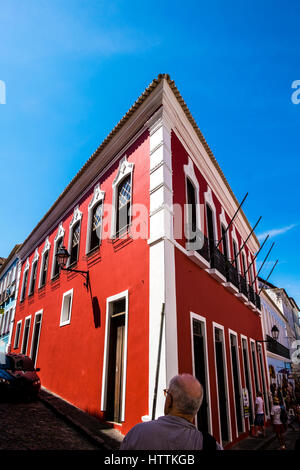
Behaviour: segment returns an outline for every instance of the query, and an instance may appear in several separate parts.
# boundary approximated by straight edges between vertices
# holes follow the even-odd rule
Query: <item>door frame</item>
[[[125,322],[124,343],[123,366],[122,391],[121,421],[121,422],[125,422],[125,401],[126,393],[127,359],[128,314],[129,295],[128,290],[126,290],[115,295],[111,296],[106,299],[106,311],[105,334],[104,348],[103,359],[102,382],[101,399],[101,406],[100,404],[101,411],[106,411],[107,407],[107,400],[108,378],[109,355],[110,341],[110,331],[111,321],[112,307],[113,303],[121,299],[125,299]]]
[[[210,382],[208,359],[207,333],[206,318],[203,317],[193,312],[190,312],[191,341],[191,348],[192,364],[193,374],[195,377],[195,366],[194,349],[193,326],[193,319],[194,319],[204,324],[204,341],[205,359],[205,363],[206,385],[205,390],[207,402],[207,407],[208,429],[209,434],[213,434],[212,420],[211,405]],[[197,414],[195,419],[196,427],[197,425]]]
[[[222,335],[223,339],[222,343],[223,355],[223,365],[224,373],[225,393],[227,396],[226,411],[228,430],[228,443],[232,441],[231,415],[230,406],[230,399],[228,381],[228,372],[226,350],[226,345],[225,330],[224,326],[214,322],[212,323],[213,329],[213,336],[214,358],[215,368],[216,390],[217,400],[219,429],[220,443],[222,444],[223,439],[222,438],[221,422],[219,402],[218,378],[217,369],[216,351],[215,342],[215,330],[218,329],[222,330]]]
[[[239,433],[238,429],[236,411],[236,406],[235,393],[233,393],[234,411],[235,416],[236,432],[236,439],[241,434],[245,432],[245,422],[243,410],[242,391],[242,382],[239,351],[240,348],[239,343],[238,333],[230,329],[228,330],[229,344],[229,350],[231,366],[232,386],[233,388],[234,386],[234,379],[232,363],[231,339],[231,336],[234,336],[236,340],[236,356],[238,372],[238,377],[240,392],[240,400],[241,412],[242,426],[243,430],[242,433]]]

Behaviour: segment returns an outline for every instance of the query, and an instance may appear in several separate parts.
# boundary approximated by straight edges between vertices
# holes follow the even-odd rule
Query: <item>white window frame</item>
[[[23,335],[21,349],[21,354],[22,354],[26,355],[28,348],[29,339],[30,335],[31,321],[31,315],[30,315],[26,317],[25,318],[24,322]],[[25,338],[25,335],[26,321],[29,320],[28,334],[26,348],[25,352],[23,352],[24,342]]]
[[[67,325],[71,323],[71,319],[73,300],[73,288],[63,294],[61,307],[60,326],[61,327]],[[69,307],[69,316],[67,320],[63,320],[63,314],[65,298],[68,296],[71,296]]]
[[[208,406],[207,413],[208,411],[208,433],[213,434],[212,418],[211,401],[210,379],[208,357],[207,333],[206,318],[199,315],[193,312],[190,312],[190,317],[191,339],[191,352],[192,360],[193,374],[195,377],[195,363],[194,352],[193,329],[193,320],[198,321],[203,324],[204,328],[204,337],[205,359],[205,373],[207,380],[205,392]],[[197,415],[195,419],[197,426]]]
[[[236,259],[236,268],[239,274],[242,272],[241,269],[240,252],[239,254],[240,247],[236,233],[236,230],[234,225],[231,232],[232,244],[232,260],[234,260],[234,254],[233,241],[235,241],[238,255]]]
[[[22,320],[19,320],[16,325],[16,332],[14,340],[14,349],[15,349],[19,348],[21,336],[22,326]],[[20,324],[19,336],[17,339],[17,335],[18,327]],[[18,342],[17,340],[18,338]]]
[[[213,198],[211,188],[207,185],[207,190],[204,194],[205,206],[205,215],[207,231],[207,238],[209,238],[208,230],[208,226],[207,213],[206,206],[207,204],[210,208],[212,212],[213,216],[214,234],[215,237],[214,244],[215,247],[219,239],[219,234],[217,221],[216,210],[215,203],[214,205]]]
[[[125,422],[125,410],[126,388],[127,366],[127,353],[128,331],[128,323],[129,301],[129,294],[128,290],[127,290],[107,298],[106,301],[106,313],[105,336],[104,346],[103,363],[102,383],[101,402],[101,411],[106,411],[107,403],[108,372],[109,351],[110,326],[111,322],[112,306],[116,301],[120,300],[125,299],[125,321],[124,344],[123,369],[122,400],[121,418],[121,422]]]
[[[43,272],[44,270],[45,256],[48,251],[48,265],[47,274],[48,274],[50,259],[50,252],[51,244],[49,240],[49,237],[47,237],[45,242],[44,247],[42,251],[41,259],[41,263],[40,270],[38,287],[40,288],[44,286],[46,284],[46,280],[45,279],[45,284],[41,284]]]
[[[43,313],[43,309],[35,313],[33,327],[30,352],[30,356],[32,359],[32,355],[34,340],[35,328],[37,315],[41,315],[40,326],[38,337],[37,345],[36,356],[34,364],[34,368],[36,365],[38,354],[40,338],[42,323]]]
[[[102,203],[103,206],[104,202],[105,196],[105,191],[100,190],[100,183],[94,187],[94,190],[92,198],[88,206],[88,220],[87,227],[86,248],[86,254],[88,254],[91,250],[90,245],[91,241],[91,237],[93,218],[93,213],[94,209],[97,205]],[[102,233],[100,233],[99,236],[99,246],[100,246],[102,238]],[[102,213],[102,220],[103,218],[103,211]]]
[[[32,260],[31,267],[30,279],[29,286],[28,295],[31,295],[35,292],[32,292],[33,274],[33,268],[35,263],[37,263],[37,265],[36,269],[38,270],[38,264],[39,256],[38,249],[36,249],[35,252],[34,256]],[[36,281],[37,279],[37,275],[38,273],[36,271]],[[37,284],[36,282],[35,286],[35,288]]]
[[[236,349],[237,361],[238,373],[238,377],[240,392],[240,403],[242,415],[242,425],[243,429],[242,433],[246,432],[245,431],[245,425],[244,410],[242,384],[241,370],[240,363],[240,355],[239,353],[240,349],[238,337],[238,333],[228,328],[229,347],[229,348],[231,371],[232,387],[234,387],[234,380],[232,364],[231,341],[231,336],[234,336],[236,340]],[[236,406],[235,395],[233,392],[234,412],[235,420],[236,438],[238,438],[239,434],[238,429],[236,411]]]
[[[188,164],[184,165],[185,181],[185,202],[186,200],[185,209],[185,220],[186,224],[189,224],[189,218],[188,205],[187,203],[188,199],[187,184],[187,180],[189,179],[194,188],[195,197],[196,211],[196,229],[201,231],[201,224],[200,201],[200,186],[197,178],[195,173],[194,166],[193,162],[189,156],[188,158]],[[185,236],[187,239],[187,235],[185,232]]]
[[[220,217],[219,215],[220,223],[220,240],[222,237],[222,227],[226,230],[228,226],[228,224],[225,213],[224,209],[222,206]],[[230,236],[229,230],[226,231],[226,236],[225,236],[227,251],[228,255],[228,259],[229,261],[232,260],[232,255],[230,239],[229,240]],[[224,240],[222,240],[222,245],[223,253],[224,255],[224,248],[223,243],[224,245]]]
[[[111,227],[111,238],[115,238],[117,234],[117,222],[118,200],[118,188],[124,179],[130,176],[131,182],[131,206],[132,208],[133,194],[133,177],[134,163],[128,163],[126,154],[120,161],[117,175],[113,182],[112,187],[113,192],[112,203]]]
[[[64,239],[65,232],[62,222],[59,225],[57,233],[54,240],[54,245],[52,261],[51,274],[51,281],[54,277],[54,271],[56,259],[55,258],[56,253],[57,243],[60,238]]]
[[[217,399],[218,413],[219,431],[220,439],[222,445],[222,437],[221,424],[219,404],[218,380],[217,373],[216,351],[215,344],[215,330],[218,329],[222,330],[222,335],[223,339],[222,343],[223,351],[224,375],[225,375],[225,394],[227,397],[227,402],[226,409],[228,428],[228,443],[232,441],[231,413],[230,398],[228,382],[228,371],[226,349],[226,343],[225,330],[224,326],[214,322],[212,322],[213,330],[213,335],[214,357],[215,370],[216,388]]]
[[[251,364],[249,356],[249,350],[248,337],[244,335],[240,334],[241,342],[241,350],[243,361],[243,365],[244,379],[245,389],[247,386],[246,377],[246,373],[244,365],[243,350],[243,338],[246,342],[246,348],[247,360],[249,367],[249,380],[251,389],[251,393],[252,399],[250,403],[250,398],[249,396],[249,401],[252,411],[253,417],[255,417],[255,409],[253,400],[254,396],[253,389],[252,375]],[[248,419],[248,431],[250,428],[250,416]]]
[[[73,216],[69,225],[69,232],[68,251],[70,255],[71,255],[73,232],[74,227],[78,222],[79,224],[79,234],[78,249],[78,253],[76,263],[75,261],[71,264],[75,264],[77,263],[79,259],[80,249],[81,229],[81,225],[83,213],[79,210],[79,206],[77,205],[74,210],[73,212]],[[72,257],[70,256],[67,262],[67,266],[70,266],[70,262],[71,258]]]
[[[27,258],[24,270],[23,270],[22,287],[21,285],[20,301],[23,302],[25,300],[26,296],[26,291],[28,288],[28,277],[30,264],[29,263],[29,258]],[[24,289],[25,274],[28,270],[27,279],[27,286],[25,290]],[[22,296],[24,290],[24,294],[22,298]]]

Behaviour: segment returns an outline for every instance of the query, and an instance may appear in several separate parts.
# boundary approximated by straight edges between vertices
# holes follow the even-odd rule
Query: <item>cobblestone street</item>
[[[74,429],[63,420],[58,417],[40,401],[36,401],[29,403],[15,403],[0,402],[0,450],[96,450],[100,448],[93,444],[89,440]]]

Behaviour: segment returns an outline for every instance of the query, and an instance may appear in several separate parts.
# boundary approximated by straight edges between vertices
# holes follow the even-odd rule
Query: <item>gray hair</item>
[[[196,378],[188,374],[182,374],[174,377],[170,380],[169,387],[169,391],[173,398],[174,403],[177,409],[182,413],[188,415],[195,416],[200,408],[203,398],[203,389],[202,385],[198,382]],[[185,377],[189,377],[193,379],[199,383],[200,387],[200,394],[197,396],[193,395],[186,389],[185,385],[181,379],[181,378]]]

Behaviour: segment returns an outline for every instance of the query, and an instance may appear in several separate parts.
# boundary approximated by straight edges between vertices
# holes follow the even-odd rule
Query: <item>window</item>
[[[101,233],[102,224],[103,206],[102,202],[100,203],[94,207],[92,214],[92,222],[90,240],[90,251],[94,249],[100,245]]]
[[[122,235],[127,229],[131,222],[132,187],[133,177],[132,179],[134,164],[128,162],[126,156],[120,161],[118,173],[113,182],[113,204],[111,232],[111,237],[114,238],[117,236]]]
[[[20,302],[24,301],[26,293],[28,279],[28,275],[29,269],[28,267],[27,269],[25,269],[23,277],[23,283],[22,288]]]
[[[35,318],[33,332],[32,343],[31,348],[31,352],[30,356],[35,366],[37,355],[39,342],[41,326],[42,316],[42,312],[39,313],[36,313]]]
[[[239,268],[238,263],[237,253],[238,254],[237,248],[237,244],[235,240],[233,240],[233,250],[234,256],[233,263],[235,267],[238,271]]]
[[[228,260],[228,252],[227,237],[227,233],[225,228],[222,224],[221,228],[222,234],[222,239],[223,253],[226,260]]]
[[[80,222],[77,222],[74,226],[72,230],[71,253],[70,251],[70,264],[76,263],[78,259],[79,250],[80,230]]]
[[[44,286],[46,283],[47,274],[48,266],[49,254],[49,250],[48,250],[44,253],[42,261],[41,274],[40,283],[40,287]]]
[[[40,272],[39,284],[39,288],[43,287],[46,284],[47,276],[49,262],[50,246],[49,237],[47,237],[45,243],[42,253],[41,267]]]
[[[21,331],[21,327],[22,321],[20,321],[17,323],[16,330],[14,345],[14,347],[16,350],[19,346],[20,336]]]
[[[58,265],[56,257],[56,254],[63,244],[64,237],[65,231],[61,223],[60,222],[56,236],[54,240],[54,248],[53,253],[52,266],[51,279],[53,279],[59,275],[60,271],[59,265]]]
[[[118,189],[117,215],[117,234],[119,234],[125,230],[130,224],[130,218],[131,196],[131,176],[128,176],[119,184]]]
[[[100,246],[102,233],[102,221],[104,210],[104,204],[105,192],[100,189],[100,184],[97,184],[94,189],[93,196],[89,204],[88,209],[88,225],[87,229],[86,250],[86,254]]]
[[[61,311],[60,326],[63,326],[69,324],[71,320],[72,301],[73,299],[73,289],[63,294],[62,306]]]
[[[28,343],[30,326],[30,321],[31,321],[30,317],[27,317],[25,320],[25,324],[24,329],[22,346],[21,353],[24,355],[26,355]]]
[[[196,235],[197,220],[196,219],[196,199],[195,188],[189,178],[187,178],[187,192],[188,214],[187,220],[188,224],[188,235],[187,237],[189,242],[191,242],[195,241]]]
[[[77,263],[79,255],[80,230],[81,224],[82,214],[77,205],[74,210],[72,219],[69,226],[69,237],[68,252],[70,253],[70,257],[68,261],[68,266]]]
[[[62,247],[63,243],[63,237],[62,237],[58,239],[56,243],[56,247],[54,259],[54,266],[53,270],[52,277],[53,278],[59,275],[60,271],[60,267],[59,266],[56,258],[56,254],[57,254],[59,249]]]
[[[36,280],[37,274],[37,269],[38,261],[35,261],[32,266],[31,280],[29,292],[29,295],[32,295],[34,292]]]

